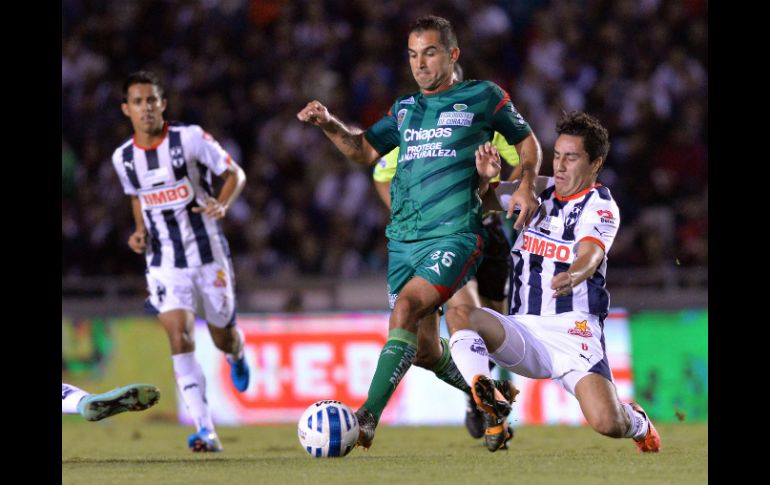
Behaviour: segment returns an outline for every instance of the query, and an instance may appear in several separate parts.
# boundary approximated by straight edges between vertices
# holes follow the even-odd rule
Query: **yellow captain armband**
[[[390,182],[395,175],[399,150],[398,146],[376,162],[373,171],[373,179],[378,182]]]
[[[500,155],[510,166],[514,167],[519,164],[519,156],[514,146],[510,145],[499,132],[495,132],[492,143],[497,149]]]

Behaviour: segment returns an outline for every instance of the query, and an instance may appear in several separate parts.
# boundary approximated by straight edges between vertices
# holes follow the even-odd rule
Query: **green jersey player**
[[[369,165],[397,146],[401,150],[392,184],[391,221],[387,228],[389,256],[388,283],[391,312],[388,338],[379,357],[366,402],[356,413],[360,428],[359,445],[370,448],[378,419],[401,379],[413,364],[432,370],[439,378],[468,393],[469,389],[453,362],[447,345],[439,340],[437,320],[435,325],[419,325],[420,319],[432,313],[473,276],[480,262],[485,237],[481,219],[481,198],[500,169],[500,156],[491,143],[494,131],[500,132],[519,152],[522,183],[512,197],[507,211],[510,218],[516,205],[522,210],[513,227],[520,229],[530,220],[538,205],[533,186],[542,157],[539,145],[529,126],[514,108],[507,93],[494,83],[476,80],[457,82],[452,78],[453,66],[461,54],[451,24],[441,17],[429,16],[417,20],[410,28],[408,51],[411,70],[420,91],[397,99],[387,115],[364,132],[351,129],[329,113],[325,106],[314,99],[296,115],[299,120],[319,126],[343,154],[357,163]],[[508,388],[502,392],[512,399],[514,389]]]
[[[482,259],[474,278],[456,292],[444,305],[447,309],[462,305],[467,305],[491,308],[500,313],[505,313],[506,288],[510,269],[510,246],[503,231],[499,215],[495,212],[484,215],[483,224],[487,237],[483,250]],[[391,181],[395,175],[400,148],[396,147],[375,163],[372,175],[376,191],[390,211],[391,205]],[[486,425],[484,421],[484,412],[478,409],[472,395],[468,395],[465,416],[465,426],[472,438],[480,438],[484,436]],[[518,165],[519,157],[514,147],[507,142],[499,132],[495,132],[492,141],[502,160],[514,168],[509,177],[510,181],[518,179],[519,175]],[[420,320],[418,326],[435,325],[434,320],[438,315],[433,313]],[[454,78],[458,82],[463,80],[463,71],[459,63],[454,63]],[[499,369],[500,379],[509,380],[510,374],[507,369]],[[500,182],[499,174],[489,181],[494,186]],[[493,191],[488,191],[487,196],[495,197]],[[490,370],[496,366],[490,360]],[[511,240],[516,238],[515,232]]]

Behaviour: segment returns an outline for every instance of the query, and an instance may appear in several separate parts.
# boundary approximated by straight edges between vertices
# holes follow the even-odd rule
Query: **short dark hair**
[[[150,84],[156,86],[162,98],[165,91],[164,90],[159,78],[156,74],[150,71],[137,71],[130,74],[129,75],[124,82],[123,87],[123,99],[126,103],[129,88],[135,84]]]
[[[556,131],[558,135],[566,134],[581,137],[583,140],[584,148],[589,156],[589,161],[592,162],[598,158],[602,158],[605,162],[610,146],[609,137],[607,129],[595,118],[583,112],[573,111],[568,113],[563,112],[562,116],[557,123]]]
[[[457,38],[453,28],[449,20],[438,16],[428,15],[418,19],[410,25],[409,33],[431,30],[436,31],[440,33],[441,44],[448,50],[458,46]]]

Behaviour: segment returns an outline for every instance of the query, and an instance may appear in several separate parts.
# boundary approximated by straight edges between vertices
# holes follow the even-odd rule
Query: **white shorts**
[[[149,267],[146,274],[149,296],[147,301],[150,311],[160,313],[179,309],[188,310],[205,320],[210,324],[220,328],[224,328],[235,324],[235,298],[234,277],[231,262],[226,259],[201,266],[189,268],[175,268]]]
[[[504,342],[490,357],[495,363],[519,375],[531,378],[550,378],[556,380],[570,393],[574,395],[577,382],[589,373],[598,373],[612,382],[612,376],[604,347],[603,324],[597,316],[581,312],[574,311],[551,316],[525,315],[510,315],[506,316],[487,308],[481,308],[497,318],[504,327],[506,336]],[[523,347],[525,357],[520,356]]]

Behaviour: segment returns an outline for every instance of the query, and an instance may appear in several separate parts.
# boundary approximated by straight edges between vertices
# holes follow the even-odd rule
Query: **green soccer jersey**
[[[482,227],[481,218],[481,200],[478,193],[479,178],[475,165],[475,151],[478,146],[492,139],[495,131],[501,133],[509,144],[516,145],[531,132],[530,127],[513,106],[507,93],[493,82],[469,80],[454,84],[450,89],[434,94],[415,93],[398,98],[387,114],[365,132],[366,139],[379,154],[386,154],[394,148],[399,147],[396,172],[391,185],[391,220],[385,235],[390,239],[400,241],[414,241],[462,232],[480,232]]]

